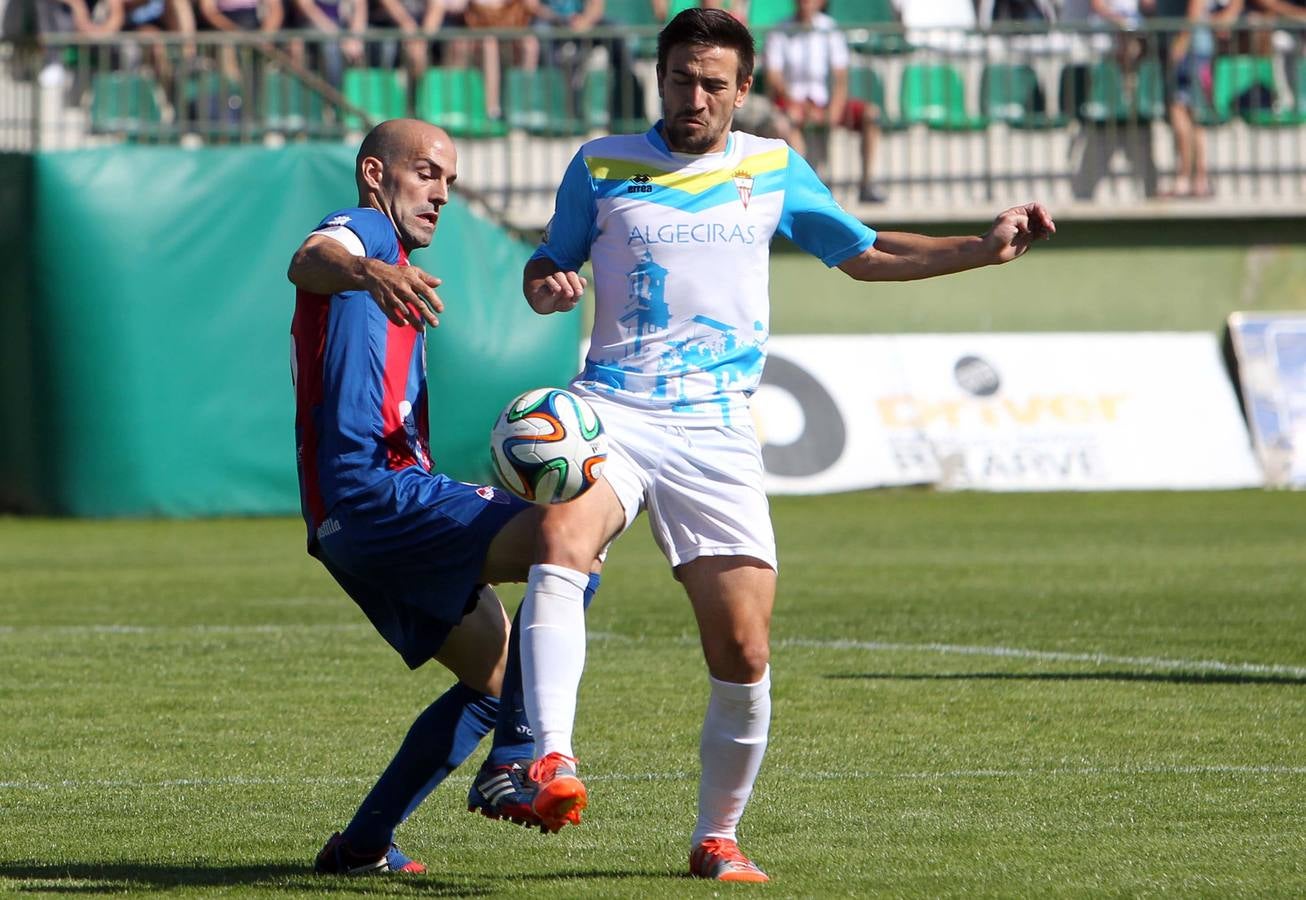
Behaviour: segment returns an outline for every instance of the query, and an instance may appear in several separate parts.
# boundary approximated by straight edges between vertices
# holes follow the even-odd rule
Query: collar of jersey
[[[677,159],[685,160],[696,159],[726,159],[733,152],[735,145],[734,131],[728,133],[727,145],[724,150],[718,153],[693,154],[671,151],[662,136],[663,119],[659,119],[645,135],[648,140],[659,152]]]

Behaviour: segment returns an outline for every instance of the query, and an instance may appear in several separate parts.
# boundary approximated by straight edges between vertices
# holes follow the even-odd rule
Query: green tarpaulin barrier
[[[352,147],[307,145],[276,149],[135,147],[0,157],[0,229],[8,272],[0,291],[0,505],[11,510],[86,516],[191,516],[292,513],[298,511],[289,362],[289,325],[295,292],[284,275],[292,252],[324,214],[356,203]],[[520,296],[520,274],[531,249],[455,200],[444,210],[433,247],[415,253],[412,262],[444,279],[445,314],[427,342],[433,455],[439,468],[465,480],[490,480],[486,439],[495,414],[513,395],[532,386],[565,383],[576,371],[580,315],[537,317]]]

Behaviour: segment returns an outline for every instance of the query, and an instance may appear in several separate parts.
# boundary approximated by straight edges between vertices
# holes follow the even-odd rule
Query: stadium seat
[[[752,0],[749,7],[748,18],[748,25],[755,31],[772,28],[796,16],[796,5],[795,0]]]
[[[971,115],[966,109],[965,85],[961,74],[949,64],[909,64],[903,71],[900,98],[901,115],[906,124],[925,124],[934,129],[953,131],[978,130],[987,126],[987,120],[980,116]]]
[[[1119,66],[1114,60],[1104,60],[1091,64],[1069,64],[1061,72],[1059,80],[1059,92],[1061,99],[1061,109],[1082,122],[1093,124],[1121,123],[1135,118],[1125,88],[1124,78]]]
[[[1150,121],[1164,119],[1167,113],[1166,106],[1165,71],[1157,59],[1148,59],[1140,62],[1137,74],[1135,93],[1135,110],[1139,120]]]
[[[1046,104],[1046,98],[1035,70],[1029,64],[988,64],[982,70],[980,94],[981,113],[991,121],[1004,123],[1013,128],[1032,129],[1059,127],[1065,123],[1064,117],[1048,115]]]
[[[606,0],[604,11],[604,18],[616,26],[625,26],[643,29],[648,34],[630,40],[632,53],[641,58],[653,58],[656,54],[656,38],[653,33],[653,28],[660,28],[664,23],[654,15],[650,0]]]
[[[586,130],[608,131],[612,133],[640,133],[647,130],[650,124],[646,119],[624,118],[613,119],[610,112],[611,96],[611,70],[606,68],[590,71],[587,76],[584,87],[582,118]]]
[[[90,128],[96,133],[122,134],[134,139],[156,133],[162,122],[162,112],[155,94],[155,82],[148,76],[127,72],[99,72],[92,79]]]
[[[859,99],[877,106],[880,111],[879,125],[882,131],[896,130],[905,127],[906,122],[888,119],[885,101],[885,88],[879,74],[871,68],[854,64],[849,69],[849,78],[848,93],[849,97]]]
[[[1247,121],[1253,125],[1264,126],[1306,125],[1306,63],[1299,61],[1296,67],[1296,84],[1292,85],[1293,93],[1293,103],[1282,108],[1270,110],[1253,110],[1246,114]]]
[[[1211,113],[1214,121],[1218,123],[1228,122],[1234,115],[1244,114],[1249,116],[1255,112],[1268,112],[1274,107],[1275,85],[1273,58],[1238,54],[1234,56],[1218,57],[1214,62],[1212,77]],[[1250,101],[1252,106],[1244,111],[1239,108],[1241,103]]]
[[[585,111],[579,108],[584,99],[575,96],[564,73],[556,68],[542,68],[530,71],[516,68],[508,70],[505,82],[505,118],[509,128],[524,130],[532,135],[551,136],[574,135],[584,133],[587,127]]]
[[[607,0],[604,11],[605,18],[615,24],[633,26],[659,26],[663,24],[654,15],[651,2],[647,0]]]
[[[183,129],[209,139],[236,140],[259,130],[257,120],[246,112],[244,92],[240,83],[217,71],[198,71],[188,76],[183,83],[178,114],[184,120]]]
[[[829,0],[826,12],[844,29],[878,25],[874,30],[860,31],[855,30],[849,37],[850,46],[860,52],[872,54],[898,54],[908,52],[913,48],[907,42],[891,0]]]
[[[437,124],[456,137],[497,137],[506,133],[507,127],[503,121],[491,119],[486,109],[484,75],[479,69],[459,67],[428,68],[419,83],[416,95],[416,114],[418,118]]]
[[[383,120],[408,116],[407,92],[401,75],[393,69],[348,69],[343,73],[342,94],[349,103],[366,113],[374,125]],[[345,115],[345,123],[348,128],[356,130],[362,128],[363,124],[357,115]]]
[[[325,104],[322,95],[307,86],[298,78],[291,74],[277,71],[268,71],[264,77],[261,94],[261,114],[264,126],[268,131],[300,133],[316,131],[324,122]]]

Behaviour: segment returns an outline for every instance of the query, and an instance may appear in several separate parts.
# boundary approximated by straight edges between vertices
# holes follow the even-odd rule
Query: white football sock
[[[750,795],[766,749],[771,709],[770,690],[770,669],[769,665],[761,680],[752,684],[727,683],[710,677],[711,692],[700,743],[701,774],[698,819],[691,841],[692,848],[708,837],[735,839],[737,826]]]
[[[539,564],[530,567],[520,618],[521,635],[520,640],[524,702],[528,719],[535,736],[535,759],[556,751],[571,757],[577,693],[584,666],[586,642],[583,598],[589,575],[562,566]]]

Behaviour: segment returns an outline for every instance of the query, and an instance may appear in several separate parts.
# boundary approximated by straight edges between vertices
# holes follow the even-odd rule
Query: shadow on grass
[[[7,887],[0,884],[0,894],[13,890],[23,893],[62,893],[91,895],[164,891],[190,887],[237,887],[314,892],[375,894],[379,891],[405,893],[412,892],[435,897],[481,896],[494,891],[490,886],[478,889],[461,881],[441,880],[438,875],[346,878],[314,875],[305,865],[270,864],[266,865],[183,865],[136,862],[94,863],[47,863],[18,861],[0,864],[0,881],[11,879],[21,883]]]
[[[0,893],[62,893],[88,895],[169,891],[189,887],[238,887],[310,893],[417,894],[426,897],[471,897],[500,894],[523,882],[558,882],[572,880],[614,880],[636,878],[667,879],[666,870],[633,871],[595,870],[518,874],[492,880],[480,886],[469,885],[466,880],[442,880],[438,874],[355,877],[316,876],[303,865],[270,864],[263,866],[207,866],[201,863],[189,866],[123,862],[108,864],[85,863],[65,864],[20,861],[0,863]],[[19,883],[5,886],[6,879]]]
[[[1090,672],[1047,673],[971,672],[935,673],[860,673],[832,674],[823,676],[830,680],[867,680],[948,681],[953,680],[1074,681],[1107,681],[1164,683],[1198,685],[1223,684],[1254,685],[1306,685],[1306,677],[1292,675],[1224,673],[1145,673],[1122,671],[1094,671]]]

